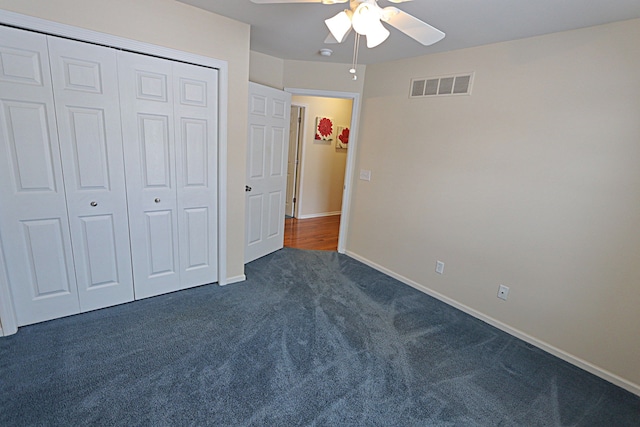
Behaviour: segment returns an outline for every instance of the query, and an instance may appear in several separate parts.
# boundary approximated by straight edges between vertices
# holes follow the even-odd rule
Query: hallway
[[[337,251],[340,222],[341,215],[335,215],[331,216],[305,219],[285,218],[285,227],[284,246],[301,249],[318,250]]]

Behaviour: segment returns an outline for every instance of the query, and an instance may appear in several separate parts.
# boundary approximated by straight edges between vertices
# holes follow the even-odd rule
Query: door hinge
[[[295,196],[292,200],[292,203],[296,203],[296,199]]]

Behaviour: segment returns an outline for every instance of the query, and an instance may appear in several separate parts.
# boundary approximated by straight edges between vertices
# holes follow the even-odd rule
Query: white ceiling
[[[629,19],[640,18],[640,0],[414,0],[396,6],[446,33],[445,39],[429,47],[424,46],[387,25],[392,34],[382,45],[369,50],[362,42],[358,62],[363,65],[517,39]],[[352,63],[354,39],[353,32],[343,44],[324,45],[324,40],[328,33],[324,20],[344,9],[349,4],[326,5],[309,3],[303,4],[273,4],[257,5],[248,0],[177,0],[236,20],[251,24],[251,50],[284,59]],[[319,56],[319,50],[326,47],[331,48],[335,53],[329,58]],[[378,0],[381,8],[392,4],[386,0]]]

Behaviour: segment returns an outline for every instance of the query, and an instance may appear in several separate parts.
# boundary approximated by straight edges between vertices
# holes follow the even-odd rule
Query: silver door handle
[[[95,207],[99,204],[95,201],[91,201],[93,202],[90,202],[90,206]]]
[[[156,203],[160,203],[161,199],[159,198],[155,198],[154,201]]]
[[[251,187],[247,185],[245,185],[245,191],[248,192],[252,191],[252,187]]]

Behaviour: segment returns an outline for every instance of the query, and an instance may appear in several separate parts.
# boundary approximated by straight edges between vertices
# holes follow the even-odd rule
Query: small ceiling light
[[[327,48],[322,48],[324,49],[320,49],[319,54],[320,52],[320,55],[327,57],[331,56],[333,52],[332,50]]]

